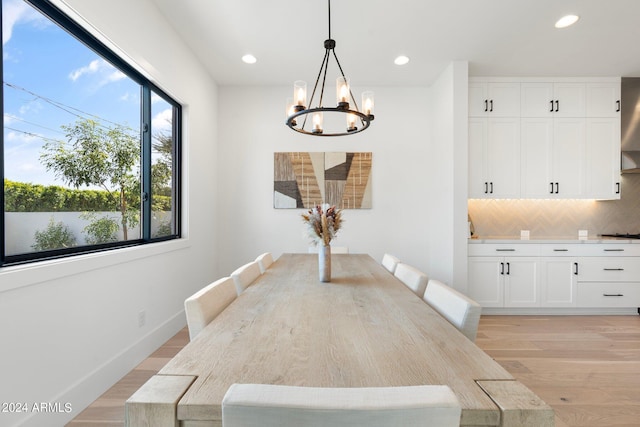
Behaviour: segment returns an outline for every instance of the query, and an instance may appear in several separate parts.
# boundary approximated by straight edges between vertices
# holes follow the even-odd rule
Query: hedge
[[[5,212],[61,212],[104,211],[116,211],[117,207],[107,191],[99,190],[84,190],[70,189],[58,186],[45,186],[37,184],[15,182],[4,179]],[[156,195],[154,199],[154,210],[162,210],[167,211],[171,210],[171,197]]]

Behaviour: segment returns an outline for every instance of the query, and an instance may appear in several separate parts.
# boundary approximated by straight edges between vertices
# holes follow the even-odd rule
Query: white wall
[[[273,153],[279,151],[373,151],[372,182],[372,210],[344,210],[345,224],[333,244],[349,247],[350,252],[367,253],[379,260],[385,252],[393,253],[404,261],[426,270],[429,265],[429,209],[433,208],[432,197],[442,183],[431,180],[429,170],[433,158],[431,120],[429,116],[429,89],[420,87],[374,87],[376,102],[375,120],[367,131],[351,136],[332,138],[315,137],[295,133],[284,125],[283,105],[291,89],[287,87],[219,87],[219,163],[220,225],[219,232],[221,273],[227,274],[264,251],[270,251],[276,256],[288,252],[306,252],[308,243],[300,217],[303,210],[273,209]],[[359,97],[359,88],[354,88],[354,94]]]
[[[131,248],[99,254],[0,269],[0,402],[52,403],[71,404],[71,413],[57,413],[0,414],[0,426],[46,426],[63,425],[171,336],[184,326],[183,299],[218,276],[215,261],[217,257],[216,213],[217,161],[217,86],[148,0],[112,0],[105,2],[65,0],[93,24],[91,31],[99,31],[101,38],[125,52],[131,62],[166,91],[184,105],[183,188],[183,227],[185,239],[137,248]],[[146,310],[146,325],[138,328],[138,312]],[[144,31],[139,28],[144,17]]]
[[[467,219],[468,155],[467,118],[468,66],[467,62],[458,61],[450,64],[430,89],[430,117],[433,122],[433,142],[431,154],[432,161],[428,179],[435,185],[430,198],[430,240],[429,277],[443,281],[465,293],[467,286]]]

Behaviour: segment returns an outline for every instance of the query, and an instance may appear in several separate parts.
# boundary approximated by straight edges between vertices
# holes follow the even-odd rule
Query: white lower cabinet
[[[596,243],[566,244],[539,244],[535,243],[495,244],[469,244],[468,273],[468,295],[484,307],[524,308],[528,307],[559,308],[619,308],[640,307],[640,245],[632,244]]]

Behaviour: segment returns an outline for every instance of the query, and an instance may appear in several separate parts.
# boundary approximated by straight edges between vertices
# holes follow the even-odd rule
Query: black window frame
[[[47,0],[22,0],[29,4],[80,42],[110,63],[129,78],[140,85],[141,93],[141,124],[141,157],[140,161],[141,185],[141,238],[96,245],[85,245],[77,247],[12,255],[6,255],[4,168],[4,131],[0,137],[0,173],[3,183],[3,190],[0,194],[0,203],[3,207],[0,235],[2,239],[0,246],[0,268],[8,266],[79,255],[153,243],[181,238],[181,178],[182,106],[170,96],[125,61],[79,24]],[[152,137],[151,96],[153,92],[173,107],[172,134],[173,139],[172,186],[172,215],[173,233],[167,236],[151,237],[151,227],[152,215],[151,204],[153,195],[151,193]],[[0,87],[0,108],[4,122],[4,83]],[[2,30],[2,21],[3,7],[0,5],[0,30]],[[0,62],[0,75],[4,78],[4,66]],[[0,50],[4,55],[4,46]]]

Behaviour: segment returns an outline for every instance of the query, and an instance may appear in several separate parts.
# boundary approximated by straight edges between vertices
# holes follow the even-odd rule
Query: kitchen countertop
[[[640,239],[633,239],[609,237],[595,236],[582,239],[571,236],[548,236],[532,237],[528,240],[520,239],[520,236],[474,236],[468,239],[468,243],[473,244],[501,243],[514,244],[591,244],[595,243],[616,244],[640,244]]]

